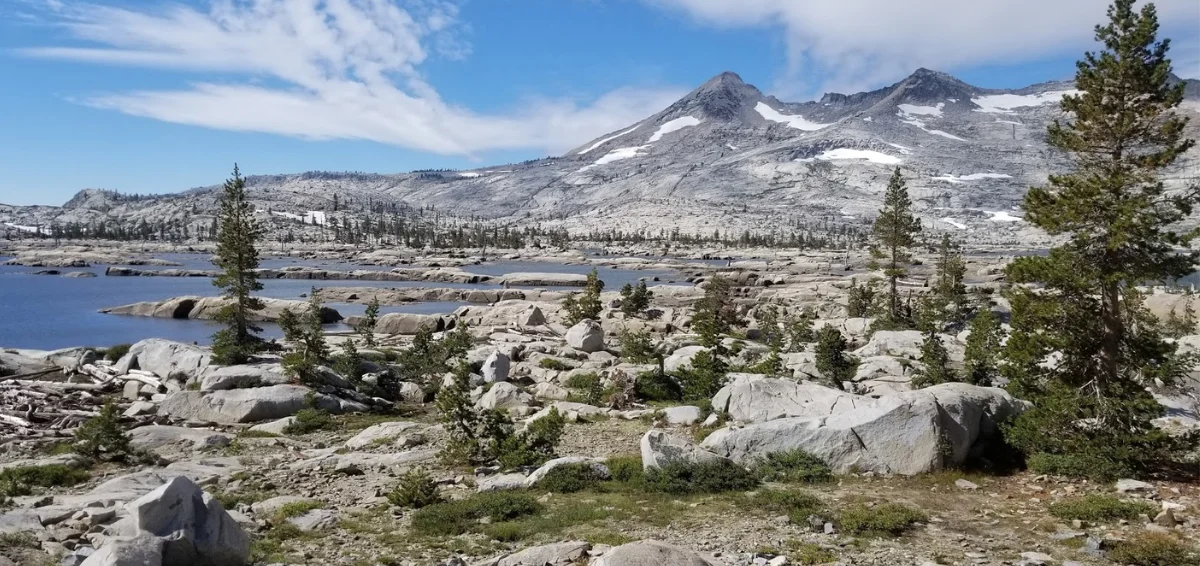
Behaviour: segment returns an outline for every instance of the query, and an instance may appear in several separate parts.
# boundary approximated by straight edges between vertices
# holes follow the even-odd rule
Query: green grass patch
[[[892,503],[887,503],[871,507],[857,505],[841,510],[837,518],[836,525],[841,532],[856,536],[900,536],[912,528],[918,523],[926,521],[927,517],[922,511],[902,504]]]
[[[786,514],[792,524],[807,525],[808,517],[812,515],[818,515],[824,510],[824,505],[819,499],[812,495],[801,491],[765,489],[752,495],[748,496],[747,504],[752,507],[759,508],[778,514]]]
[[[297,412],[295,416],[295,420],[284,428],[284,433],[290,435],[302,435],[323,430],[336,430],[340,428],[337,422],[328,412],[314,408],[306,408]]]
[[[621,455],[609,457],[604,463],[610,472],[610,477],[612,481],[629,483],[644,480],[643,464],[640,455]]]
[[[672,462],[658,468],[653,468],[644,472],[644,484],[646,490],[674,494],[715,493],[750,490],[760,483],[752,473],[738,465],[725,460],[717,460],[707,463],[696,463]]]
[[[792,540],[786,543],[787,551],[787,555],[789,559],[789,563],[793,563],[807,566],[811,566],[836,562],[838,558],[836,554],[830,550],[813,543]]]
[[[1135,520],[1141,514],[1153,515],[1158,508],[1152,504],[1139,501],[1123,501],[1113,496],[1095,494],[1082,497],[1068,499],[1049,505],[1048,511],[1053,516],[1066,520],[1078,520],[1094,522],[1109,522],[1121,520]]]
[[[57,464],[51,464],[42,466],[25,466],[11,467],[0,471],[0,495],[10,497],[28,495],[32,494],[35,487],[47,488],[52,487],[69,487],[85,482],[91,477],[88,471],[80,467]]]
[[[591,463],[561,465],[553,469],[537,482],[536,487],[541,490],[557,493],[574,493],[586,490],[595,489],[604,479]]]
[[[266,431],[258,430],[246,429],[241,431],[236,435],[240,438],[279,438],[280,435]]]
[[[412,519],[412,528],[417,534],[440,536],[455,536],[470,532],[480,532],[483,525],[480,521],[486,519],[493,525],[538,512],[542,507],[532,495],[519,491],[504,491],[480,493],[465,499],[434,504],[421,508],[414,513]]]
[[[1130,536],[1127,540],[1115,544],[1107,556],[1117,564],[1137,566],[1200,566],[1200,550],[1193,545],[1186,543],[1174,534],[1149,532],[1142,532]]]
[[[833,477],[832,471],[824,461],[801,449],[768,454],[754,465],[754,473],[763,481],[797,483],[821,483],[831,481]]]
[[[323,508],[324,504],[322,502],[314,500],[302,500],[288,503],[279,508],[273,515],[273,524],[281,525],[289,519],[303,515],[310,511]]]

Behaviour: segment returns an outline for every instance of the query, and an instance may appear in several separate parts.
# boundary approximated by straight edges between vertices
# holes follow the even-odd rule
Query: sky
[[[107,188],[129,193],[173,192],[222,182],[236,161],[245,175],[321,170],[390,173],[431,168],[473,168],[559,154],[652,115],[714,75],[730,69],[767,93],[788,101],[810,100],[826,92],[856,92],[893,84],[921,66],[948,72],[982,88],[1017,88],[1041,81],[1070,79],[1078,56],[1094,46],[1091,27],[1105,19],[1105,0],[431,0],[0,0],[0,204],[60,204],[83,188]],[[1200,79],[1200,1],[1158,0],[1161,36],[1172,38],[1176,74]]]

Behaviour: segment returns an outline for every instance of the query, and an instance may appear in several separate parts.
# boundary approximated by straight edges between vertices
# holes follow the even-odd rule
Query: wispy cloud
[[[457,5],[441,0],[212,0],[205,11],[182,5],[144,11],[94,4],[59,3],[50,16],[86,46],[37,47],[23,50],[28,56],[237,76],[235,82],[197,82],[177,90],[147,90],[91,95],[83,99],[85,104],[163,121],[226,130],[263,132],[310,139],[361,139],[443,154],[468,155],[491,150],[520,149],[564,150],[659,111],[682,93],[679,89],[620,89],[586,102],[567,99],[528,99],[507,113],[485,114],[446,102],[421,74],[420,65],[435,56],[454,59],[470,56],[470,45],[461,39]]]
[[[782,27],[786,36],[789,65],[782,87],[792,92],[810,95],[825,91],[855,92],[895,80],[922,66],[944,70],[983,64],[1019,63],[1065,52],[1081,52],[1091,46],[1093,25],[1104,20],[1107,0],[740,0],[644,0],[656,6],[680,10],[704,24],[723,27]],[[1155,0],[1165,33],[1184,35],[1177,40],[1191,40],[1200,34],[1200,4],[1193,0]],[[1194,53],[1176,53],[1184,59],[1194,59]]]

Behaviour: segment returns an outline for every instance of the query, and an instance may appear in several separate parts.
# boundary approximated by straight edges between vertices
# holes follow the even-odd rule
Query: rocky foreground
[[[125,352],[0,350],[0,475],[11,505],[0,517],[0,564],[167,565],[284,564],[623,565],[950,564],[1123,564],[1132,545],[1157,535],[1195,547],[1200,527],[1200,485],[1173,482],[1097,484],[1029,474],[966,473],[962,470],[996,448],[997,424],[1028,406],[1002,389],[953,383],[914,390],[910,381],[921,368],[919,331],[869,332],[871,320],[844,316],[852,272],[823,269],[819,260],[787,259],[717,267],[687,275],[700,282],[719,270],[738,282],[736,297],[751,326],[725,342],[735,368],[716,396],[693,404],[604,399],[593,390],[628,388],[629,378],[655,371],[657,364],[634,361],[619,339],[623,332],[647,332],[658,347],[666,375],[682,373],[705,351],[689,328],[702,287],[657,287],[648,314],[624,315],[616,292],[604,292],[598,319],[565,325],[561,291],[501,290],[447,316],[385,314],[376,326],[378,350],[366,349],[362,383],[381,384],[393,370],[394,358],[424,329],[438,337],[465,326],[470,334],[470,401],[478,409],[502,409],[523,428],[558,413],[567,420],[556,457],[537,467],[450,466],[440,457],[449,437],[424,383],[399,383],[397,400],[380,398],[332,368],[318,368],[319,380],[298,383],[272,354],[246,365],[216,366],[208,348],[156,339],[139,342]],[[768,302],[793,313],[806,309],[843,333],[860,364],[843,388],[834,388],[820,375],[812,349],[781,354],[782,372],[752,373],[767,351],[755,322]],[[707,492],[648,488],[642,474],[675,466],[752,469],[766,457],[799,449],[816,457],[824,470],[799,480],[786,474],[762,478],[763,483]],[[136,460],[98,463],[68,450],[81,423],[97,415],[105,396],[114,396]],[[416,511],[397,504],[397,488],[415,468],[429,473],[439,497],[460,503]],[[1196,388],[1156,392],[1169,412],[1162,425],[1173,430],[1197,427]],[[201,318],[208,299],[187,297],[129,307],[129,314]],[[23,473],[65,468],[87,471],[70,481],[47,481],[19,491],[3,483]],[[998,259],[976,258],[967,281],[973,288],[998,286]],[[1147,306],[1161,317],[1184,306],[1180,295],[1153,294]],[[366,302],[362,289],[327,288],[319,291],[326,301]],[[962,361],[966,331],[941,337],[954,364]],[[377,296],[386,304],[409,301],[407,289]],[[920,293],[929,274],[918,271],[904,287]],[[586,474],[574,488],[560,482],[566,469]],[[1200,349],[1200,335],[1179,339],[1183,349]],[[1005,315],[1004,301],[994,297],[989,308]],[[280,302],[263,316],[297,306]],[[346,335],[329,335],[335,351]]]

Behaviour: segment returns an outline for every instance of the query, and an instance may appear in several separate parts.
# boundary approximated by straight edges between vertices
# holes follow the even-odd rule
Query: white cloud
[[[237,76],[236,82],[198,82],[177,90],[146,90],[95,95],[83,100],[90,105],[163,121],[227,130],[263,132],[312,139],[362,139],[444,154],[465,155],[492,150],[535,148],[558,152],[634,122],[667,106],[683,92],[678,89],[617,89],[585,104],[566,99],[525,99],[518,108],[499,114],[481,114],[444,101],[418,70],[431,55],[460,59],[470,54],[470,47],[455,34],[461,26],[456,5],[438,0],[227,0],[212,0],[206,12],[180,5],[157,11],[143,11],[92,4],[67,4],[54,11],[60,24],[89,47],[48,47],[24,49],[28,56]]]
[[[921,67],[948,70],[972,65],[1017,63],[1062,53],[1076,54],[1092,47],[1093,26],[1104,20],[1109,0],[837,0],[644,0],[653,4],[681,10],[704,23],[721,27],[782,27],[786,36],[789,66],[783,88],[810,95],[827,90],[855,92],[896,80]],[[1195,25],[1200,19],[1200,4],[1193,0],[1155,0],[1164,35],[1179,35],[1174,56],[1195,59],[1194,53],[1177,50],[1200,31]],[[822,84],[800,81],[801,71],[805,77],[824,76]]]

